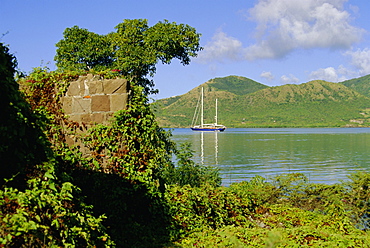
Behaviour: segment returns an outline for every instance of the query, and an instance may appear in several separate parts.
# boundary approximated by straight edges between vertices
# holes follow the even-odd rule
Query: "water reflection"
[[[215,165],[218,165],[218,132],[216,132],[214,133],[215,139]]]
[[[204,165],[204,133],[211,134],[209,135],[214,135],[214,152],[215,164],[213,165],[218,165],[218,133],[220,132],[205,132],[201,131],[199,132],[200,134],[200,160],[202,165]]]
[[[370,147],[370,128],[329,128],[295,129],[229,129],[223,133],[205,132],[193,132],[186,129],[175,129],[172,134],[176,143],[187,142],[192,143],[192,148],[195,152],[196,161],[205,165],[216,165],[220,168],[224,186],[233,182],[247,180],[256,175],[260,175],[264,177],[270,177],[282,173],[303,172],[312,182],[329,183],[334,183],[344,179],[353,171],[368,171],[370,156],[368,152]]]

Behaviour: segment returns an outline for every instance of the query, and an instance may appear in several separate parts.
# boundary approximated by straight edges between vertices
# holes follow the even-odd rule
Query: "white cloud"
[[[204,50],[199,53],[198,58],[200,62],[213,61],[218,61],[222,62],[226,60],[238,60],[242,59],[241,54],[242,48],[243,50],[242,44],[240,41],[232,37],[227,36],[224,32],[220,31],[213,36],[212,41],[207,44],[204,48]]]
[[[267,79],[268,81],[272,81],[274,78],[273,74],[271,72],[267,72],[265,71],[261,73],[260,77]]]
[[[339,82],[343,81],[347,79],[347,76],[352,75],[355,73],[341,65],[336,69],[332,67],[322,68],[319,69],[310,73],[309,78],[311,80],[324,80],[330,82]]]
[[[211,61],[218,62],[248,60],[252,61],[258,59],[270,59],[283,58],[291,52],[298,49],[328,48],[331,49],[348,49],[355,43],[360,41],[365,30],[354,26],[350,24],[351,16],[344,8],[344,3],[348,0],[306,0],[302,1],[292,0],[259,0],[253,8],[249,9],[248,14],[249,19],[256,22],[255,37],[255,43],[248,46],[243,46],[242,42],[236,38],[229,36],[221,30],[217,31],[210,42],[204,46],[204,50],[199,53],[197,60],[199,63]],[[365,65],[355,64],[364,71],[369,71]],[[361,56],[358,51],[347,55],[356,56]],[[349,9],[355,9],[356,6],[351,5]]]
[[[245,58],[249,60],[268,58],[280,58],[285,56],[294,49],[326,48],[337,49],[344,49],[349,47],[360,40],[364,30],[350,25],[350,16],[348,12],[343,9],[343,5],[346,0],[306,0],[302,1],[292,0],[260,0],[249,12],[249,18],[257,23],[256,34],[257,43],[246,48]]]
[[[356,68],[358,69],[358,73],[360,76],[364,76],[365,75],[370,74],[370,49],[368,48],[366,48],[362,50],[358,49],[357,51],[349,51],[344,54],[347,55],[351,57],[351,64]]]
[[[361,76],[358,71],[354,70],[348,68],[343,66],[344,65],[340,65],[337,69],[337,72],[339,76],[338,82],[344,81],[345,80],[349,80],[347,79],[357,77]]]
[[[288,75],[290,76],[283,75],[282,77],[281,75],[280,82],[283,84],[295,83],[295,84],[300,82],[300,80],[298,78],[291,74]]]
[[[311,72],[310,77],[309,75],[310,80],[323,80],[331,82],[337,82],[338,80],[338,75],[336,69],[335,69],[332,67],[328,67],[326,68],[321,68],[315,71]]]

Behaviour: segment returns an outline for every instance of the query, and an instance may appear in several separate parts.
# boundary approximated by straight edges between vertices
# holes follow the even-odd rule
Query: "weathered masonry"
[[[129,90],[129,85],[127,80],[121,78],[113,79],[102,79],[100,76],[88,74],[87,76],[80,76],[78,80],[71,82],[65,95],[62,99],[62,106],[65,112],[69,117],[70,120],[90,125],[100,123],[105,123],[109,120],[113,113],[119,110],[125,109],[127,106]]]

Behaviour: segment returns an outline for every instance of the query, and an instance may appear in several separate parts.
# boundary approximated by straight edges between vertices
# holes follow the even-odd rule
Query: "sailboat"
[[[225,130],[227,128],[223,125],[217,124],[217,98],[216,101],[216,108],[215,123],[207,124],[204,123],[204,106],[203,108],[204,102],[203,100],[204,96],[204,91],[202,86],[201,97],[201,124],[199,125],[194,125],[194,121],[196,118],[197,111],[198,105],[195,112],[191,129],[194,131],[219,131],[221,132]]]

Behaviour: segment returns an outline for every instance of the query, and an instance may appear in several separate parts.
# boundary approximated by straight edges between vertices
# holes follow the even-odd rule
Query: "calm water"
[[[254,128],[246,129],[228,129],[224,132],[195,132],[188,129],[173,129],[173,138],[176,143],[191,142],[196,162],[207,165],[214,165],[219,167],[223,181],[223,185],[227,186],[231,183],[246,180],[257,175],[267,178],[283,173],[301,172],[305,174],[311,182],[331,184],[347,179],[347,175],[355,171],[369,171],[370,161],[370,128]]]

